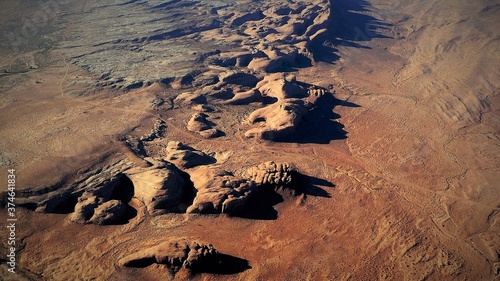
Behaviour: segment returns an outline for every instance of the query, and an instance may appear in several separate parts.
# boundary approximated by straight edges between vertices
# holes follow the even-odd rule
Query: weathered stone
[[[233,214],[243,210],[247,202],[256,191],[257,187],[253,181],[237,177],[230,173],[219,169],[212,169],[203,167],[191,172],[190,175],[195,187],[198,191],[192,205],[187,209],[187,213],[222,213]]]
[[[143,267],[154,263],[166,265],[174,274],[183,268],[196,272],[200,268],[205,267],[209,268],[211,264],[216,263],[219,254],[217,251],[211,244],[207,245],[193,241],[175,238],[166,241],[158,245],[140,250],[135,253],[126,256],[118,261],[119,266],[132,267]]]
[[[98,206],[94,209],[94,213],[88,222],[95,224],[102,225],[111,224],[117,222],[122,218],[125,213],[126,209],[126,205],[122,201],[118,200],[110,200]]]
[[[166,152],[167,151],[166,161],[167,160],[175,164],[179,167],[185,168],[189,168],[201,165],[205,165],[215,163],[216,159],[202,152],[191,147],[175,141],[172,141],[167,144]]]
[[[181,175],[181,171],[172,164],[164,162],[162,165],[152,168],[141,169],[128,174],[128,176],[134,185],[135,197],[142,201],[146,206],[149,213],[153,213],[159,210],[172,211],[178,211],[184,195],[184,188],[185,182]]]
[[[94,215],[95,209],[100,203],[103,200],[98,198],[94,195],[90,193],[85,193],[80,197],[78,198],[78,202],[75,206],[75,210],[70,217],[70,221],[82,224],[88,223],[89,219]]]
[[[243,175],[245,177],[250,179],[254,181],[260,185],[268,185],[276,187],[285,187],[293,183],[293,175],[298,172],[290,164],[284,163],[277,163],[270,161],[248,168]]]

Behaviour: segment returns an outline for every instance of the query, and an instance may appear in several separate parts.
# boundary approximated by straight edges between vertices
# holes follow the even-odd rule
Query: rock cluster
[[[174,274],[181,269],[187,269],[196,272],[203,268],[209,268],[211,264],[217,264],[219,254],[217,251],[211,244],[207,245],[198,242],[185,239],[173,238],[155,246],[143,249],[124,257],[118,261],[119,266],[132,267],[144,267],[154,263],[166,265]]]
[[[126,211],[126,202],[122,202],[122,199],[126,201],[130,199],[132,194],[127,195],[130,191],[123,187],[126,175],[118,174],[104,184],[91,189],[86,189],[78,199],[73,212],[70,217],[70,221],[82,224],[86,224],[89,223],[102,225],[115,223],[121,220]],[[117,193],[122,193],[121,196],[116,196]]]
[[[165,133],[165,132],[167,128],[166,124],[164,120],[159,119],[157,120],[156,120],[151,131],[148,135],[145,135],[140,138],[140,141],[151,141],[157,138],[159,138],[164,137]]]

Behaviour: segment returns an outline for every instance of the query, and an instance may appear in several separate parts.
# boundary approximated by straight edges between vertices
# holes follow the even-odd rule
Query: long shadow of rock
[[[311,196],[319,197],[332,198],[328,191],[322,188],[321,186],[330,188],[334,188],[335,186],[334,184],[324,179],[319,178],[299,173],[295,174],[296,182],[294,185],[296,187],[294,188],[299,194],[303,194]]]
[[[359,48],[369,49],[371,48],[362,43],[367,42],[375,38],[392,38],[382,34],[381,31],[388,28],[393,25],[379,20],[365,13],[369,11],[371,5],[365,0],[330,0],[330,15],[327,30],[329,31],[314,39],[310,47],[316,61],[320,61],[333,63],[340,58],[337,54],[338,51],[337,46],[347,46]]]
[[[285,201],[284,197],[295,196],[302,195],[320,197],[331,198],[330,194],[324,189],[321,187],[335,188],[334,184],[326,180],[307,175],[297,172],[292,173],[293,181],[288,185],[279,187],[268,185],[263,186],[261,190],[250,199],[243,211],[234,214],[231,216],[257,220],[276,220],[278,217],[278,211],[273,207],[276,205]]]
[[[213,262],[205,264],[196,268],[193,268],[193,273],[206,273],[215,274],[228,275],[240,273],[252,268],[247,260],[233,256],[225,254],[219,254]]]
[[[341,117],[341,116],[333,111],[336,106],[360,107],[359,105],[349,102],[336,99],[331,93],[325,93],[325,95],[317,102],[315,107],[306,115],[303,118],[303,120],[294,133],[288,136],[276,139],[277,142],[294,143],[306,143],[327,144],[333,140],[347,139],[347,133],[344,129],[344,126],[339,122],[335,120]]]
[[[274,206],[280,203],[284,202],[283,196],[276,191],[273,187],[266,186],[256,194],[252,197],[246,205],[245,209],[239,212],[232,214],[232,216],[237,217],[256,220],[276,220],[278,217],[278,213]]]
[[[335,37],[338,43],[361,48],[369,48],[359,43],[362,42],[370,41],[375,38],[389,38],[391,37],[381,34],[381,30],[386,29],[392,25],[379,20],[364,13],[369,12],[370,4],[365,0],[351,0],[347,1],[339,0],[330,0],[331,8],[332,6],[330,17],[330,30]]]

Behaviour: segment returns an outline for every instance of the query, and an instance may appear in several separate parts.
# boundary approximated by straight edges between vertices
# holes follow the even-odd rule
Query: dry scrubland
[[[499,4],[494,1],[384,1],[380,0],[252,1],[172,1],[84,1],[66,1],[47,7],[36,1],[1,1],[0,27],[5,34],[0,47],[0,162],[4,170],[15,167],[17,178],[17,244],[17,276],[7,274],[7,241],[2,239],[0,280],[378,280],[498,280],[500,268],[500,192],[499,102],[500,76]],[[21,27],[38,19],[37,27],[29,33]],[[1,222],[6,222],[6,211],[1,212]]]

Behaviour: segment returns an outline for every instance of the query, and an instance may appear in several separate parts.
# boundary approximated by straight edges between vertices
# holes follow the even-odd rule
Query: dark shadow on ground
[[[228,275],[240,273],[252,268],[247,260],[233,256],[225,254],[219,254],[214,261],[206,264],[202,264],[199,268],[193,268],[193,273],[206,273],[215,274]]]
[[[294,176],[296,184],[294,184],[294,188],[298,194],[304,194],[310,196],[320,197],[331,198],[330,193],[321,187],[335,188],[335,185],[327,180],[303,174],[297,172]]]
[[[292,183],[285,186],[264,185],[250,200],[246,205],[244,210],[236,213],[231,214],[231,216],[257,220],[276,220],[278,217],[278,212],[274,207],[275,205],[284,202],[284,197],[288,198],[291,196],[296,197],[303,194],[309,196],[331,198],[330,194],[324,189],[322,187],[334,188],[336,186],[329,181],[311,176],[305,175],[299,172],[292,172]]]
[[[294,143],[306,143],[327,144],[334,140],[347,139],[347,133],[344,129],[344,126],[336,120],[341,117],[341,116],[333,111],[336,106],[360,107],[359,105],[346,101],[339,100],[334,97],[332,93],[327,93],[317,101],[316,105],[308,114],[303,117],[303,121],[294,133],[288,136],[276,139],[277,142]]]
[[[283,196],[278,193],[272,186],[264,186],[260,191],[253,196],[245,206],[244,210],[235,213],[230,216],[245,218],[247,219],[260,220],[276,220],[278,217],[278,213],[274,206],[280,203],[284,202]]]
[[[363,43],[373,40],[375,38],[392,38],[382,34],[383,30],[391,26],[391,24],[381,21],[368,14],[371,6],[369,2],[365,0],[330,0],[331,11],[327,28],[327,32],[315,38],[311,43],[310,49],[314,56],[315,61],[320,61],[333,63],[339,59],[337,46],[346,46],[369,49],[369,47]]]
[[[209,260],[193,265],[190,269],[192,275],[203,273],[215,274],[224,275],[228,275],[240,273],[246,270],[251,269],[251,267],[246,259],[239,258],[231,255],[219,253],[217,256],[215,256]],[[154,257],[139,259],[129,263],[126,267],[144,268],[152,265],[158,263]],[[171,268],[169,268],[171,273],[174,273]],[[168,263],[166,267],[171,267]]]

